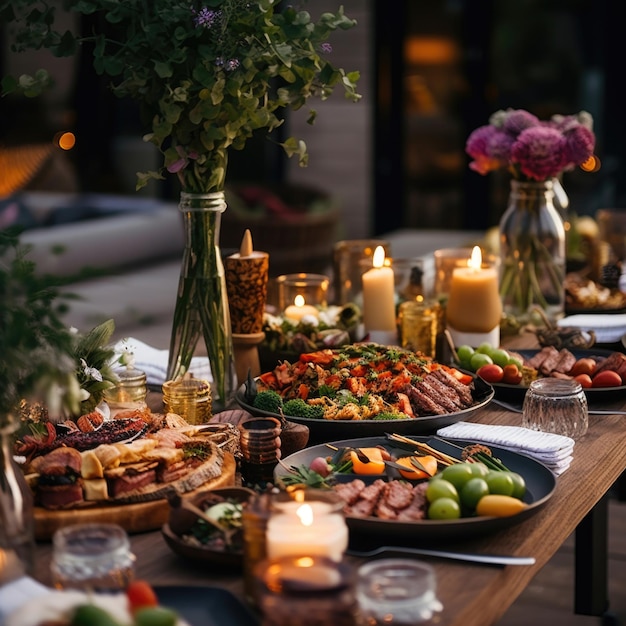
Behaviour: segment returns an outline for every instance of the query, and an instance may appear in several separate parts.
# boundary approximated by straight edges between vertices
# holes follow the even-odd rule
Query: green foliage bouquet
[[[47,48],[56,56],[73,56],[81,46],[93,45],[93,64],[97,73],[110,76],[112,93],[137,100],[150,131],[144,136],[164,155],[161,169],[138,174],[138,188],[168,172],[177,175],[184,192],[205,193],[223,189],[228,148],[240,150],[257,130],[273,131],[284,122],[279,113],[282,108],[301,109],[310,97],[328,98],[337,84],[342,86],[347,97],[357,102],[356,83],[360,74],[334,67],[328,59],[333,50],[327,40],[332,31],[349,29],[356,24],[339,8],[336,13],[323,13],[316,22],[308,12],[278,0],[64,0],[65,9],[88,17],[99,26],[88,35],[55,29],[55,5],[41,0],[0,0],[0,17],[9,27],[14,51]],[[4,77],[3,93],[20,90],[35,96],[48,81],[44,69],[33,76]],[[306,144],[291,136],[281,144],[289,156],[298,155],[300,165],[307,165]],[[310,124],[315,120],[315,111],[310,111]]]

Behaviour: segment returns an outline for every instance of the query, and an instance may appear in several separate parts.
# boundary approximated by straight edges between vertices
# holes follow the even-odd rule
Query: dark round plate
[[[471,418],[472,414],[488,404],[494,396],[494,391],[492,387],[480,379],[475,380],[475,402],[471,407],[457,412],[441,415],[395,420],[332,420],[314,419],[291,416],[284,416],[287,420],[308,426],[310,431],[309,444],[315,444],[350,437],[361,436],[359,437],[382,435],[391,431],[405,435],[432,434],[442,427]],[[272,412],[260,410],[248,403],[245,398],[246,386],[242,385],[236,393],[236,399],[241,407],[253,414],[281,418],[281,415]]]
[[[413,522],[402,522],[394,520],[384,520],[373,517],[362,518],[346,516],[350,532],[379,535],[386,541],[394,537],[402,537],[416,539],[444,539],[453,540],[497,531],[519,523],[529,518],[548,502],[556,486],[556,477],[546,466],[529,457],[493,446],[489,446],[495,457],[499,458],[509,469],[523,475],[528,490],[524,499],[528,505],[523,511],[513,516],[503,518],[485,517],[462,518],[455,520],[424,520]],[[403,453],[407,455],[407,451],[396,447],[384,437],[370,437],[357,439],[349,439],[331,442],[334,447],[368,447],[383,445],[395,454]],[[308,465],[316,456],[328,456],[329,446],[318,444],[282,459],[286,466]],[[419,441],[426,442],[435,449],[458,457],[459,449],[439,439],[424,437],[413,437]],[[288,473],[280,464],[275,471],[275,478]],[[342,480],[350,480],[350,475],[345,475]],[[364,478],[354,473],[353,478]],[[465,446],[468,442],[457,442]]]
[[[517,403],[523,402],[528,386],[522,385],[514,385],[502,383],[492,383],[495,393],[495,397],[499,399]],[[626,392],[626,385],[616,387],[594,388],[588,388],[584,389],[588,402],[597,402],[617,400],[623,397]],[[593,358],[594,356],[605,357],[609,356],[613,352],[609,350],[594,350],[593,348],[586,350],[570,350],[577,359],[584,358]],[[513,350],[526,359],[530,359],[541,350]]]

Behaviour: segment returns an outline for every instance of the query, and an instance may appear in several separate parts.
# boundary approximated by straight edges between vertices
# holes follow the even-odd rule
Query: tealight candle
[[[309,496],[308,499],[298,499],[275,504],[275,512],[268,521],[266,540],[268,558],[276,558],[287,556],[325,556],[339,563],[348,544],[348,529],[339,502],[316,500]]]
[[[377,246],[373,256],[373,267],[362,275],[363,294],[363,320],[364,326],[372,341],[377,341],[381,343],[397,343],[397,334],[395,304],[395,288],[394,273],[391,267],[385,266],[385,252],[383,246]]]
[[[306,304],[303,295],[297,295],[294,300],[294,304],[287,307],[284,312],[285,318],[297,322],[303,321],[303,318],[310,317],[317,321],[319,313],[316,307]]]
[[[482,268],[482,257],[480,247],[474,246],[467,267],[454,269],[451,277],[449,298],[446,309],[447,326],[456,345],[468,344],[474,346],[486,342],[496,347],[500,344],[499,328],[502,312],[502,306],[498,286],[498,274],[495,267]]]

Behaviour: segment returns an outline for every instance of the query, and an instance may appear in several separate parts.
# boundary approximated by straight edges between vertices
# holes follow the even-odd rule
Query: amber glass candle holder
[[[305,273],[297,273],[293,274],[285,274],[277,277],[276,281],[278,296],[278,306],[281,313],[290,306],[294,305],[297,297],[301,297],[303,300],[302,304],[314,307],[326,307],[328,303],[328,292],[330,281],[329,277],[321,274]]]

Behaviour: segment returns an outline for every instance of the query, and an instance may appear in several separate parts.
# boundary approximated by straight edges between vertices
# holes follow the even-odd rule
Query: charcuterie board
[[[167,520],[169,515],[169,503],[165,498],[157,500],[119,504],[91,506],[83,508],[75,508],[63,510],[48,510],[41,507],[35,507],[34,514],[36,540],[49,540],[57,529],[71,524],[84,523],[117,523],[130,533],[136,533],[160,529]],[[197,494],[220,487],[235,485],[236,462],[231,453],[225,453],[223,462],[221,475],[208,481],[193,491],[184,495],[191,497]]]

